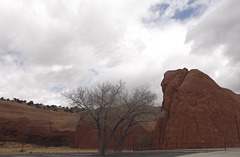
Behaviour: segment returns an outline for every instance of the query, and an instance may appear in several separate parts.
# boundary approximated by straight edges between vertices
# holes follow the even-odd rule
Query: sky
[[[236,0],[103,0],[99,1],[95,0],[0,0],[0,7],[0,97],[9,98],[17,98],[47,105],[61,105],[66,107],[67,103],[61,95],[62,91],[70,90],[80,86],[88,87],[98,82],[116,82],[120,80],[125,81],[129,89],[144,85],[148,85],[158,96],[159,103],[161,103],[163,94],[160,86],[164,73],[169,70],[181,69],[185,67],[189,69],[199,69],[214,79],[221,86],[240,94],[240,85],[238,79],[240,75],[240,1]]]

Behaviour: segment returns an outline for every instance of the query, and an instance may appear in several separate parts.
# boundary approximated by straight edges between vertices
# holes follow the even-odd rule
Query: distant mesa
[[[196,69],[188,71],[186,68],[172,71],[168,71],[164,74],[164,78],[161,84],[163,93],[164,94],[162,107],[167,112],[167,116],[163,119],[158,121],[156,124],[154,142],[156,149],[171,149],[194,148],[215,148],[240,146],[239,128],[240,126],[240,95],[236,94],[230,90],[222,88],[218,85],[207,75]]]
[[[35,104],[31,101],[27,103],[16,98],[12,100],[1,98],[0,103],[0,142],[18,142],[29,143],[46,146],[68,146],[75,147],[74,138],[75,128],[77,123],[78,117],[78,113],[74,113],[63,111],[67,108],[61,108],[54,105],[49,106],[45,106],[41,104]]]

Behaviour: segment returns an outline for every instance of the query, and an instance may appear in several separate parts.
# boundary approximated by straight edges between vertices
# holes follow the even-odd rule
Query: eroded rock
[[[169,149],[192,148],[214,148],[227,146],[230,147],[239,146],[240,142],[238,135],[237,125],[240,126],[240,96],[229,90],[221,87],[207,75],[196,69],[188,71],[186,68],[173,71],[169,71],[164,74],[164,78],[161,84],[164,96],[163,109],[167,112],[167,116],[156,123],[154,138],[154,143],[157,149]]]
[[[29,143],[47,146],[70,146],[74,147],[74,137],[76,125],[77,125],[78,117],[76,113],[69,113],[57,112],[41,109],[35,107],[8,101],[0,100],[0,141],[7,141]]]

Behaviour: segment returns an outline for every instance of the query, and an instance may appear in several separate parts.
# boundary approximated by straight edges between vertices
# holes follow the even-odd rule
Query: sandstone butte
[[[74,135],[79,116],[74,113],[56,112],[49,110],[40,109],[33,106],[28,106],[25,104],[2,100],[0,100],[0,141],[9,141],[29,143],[48,146],[75,146],[74,139]]]
[[[165,118],[157,121],[154,134],[154,144],[157,149],[170,149],[193,148],[215,148],[240,146],[240,140],[238,128],[240,127],[240,95],[236,94],[228,89],[222,88],[213,81],[209,76],[198,70],[188,70],[186,68],[172,71],[168,71],[164,74],[164,78],[161,84],[163,93],[164,94],[162,106],[167,114]]]

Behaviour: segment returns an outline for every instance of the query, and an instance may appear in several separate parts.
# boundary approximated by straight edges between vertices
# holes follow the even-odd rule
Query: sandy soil
[[[21,143],[11,142],[7,142],[7,143],[1,146],[0,149],[0,154],[31,154],[54,153],[70,153],[87,152],[95,152],[98,150],[82,149],[78,149],[67,147],[42,147],[35,145],[29,144],[25,144],[23,150],[24,151],[21,151],[22,147],[22,145]]]

